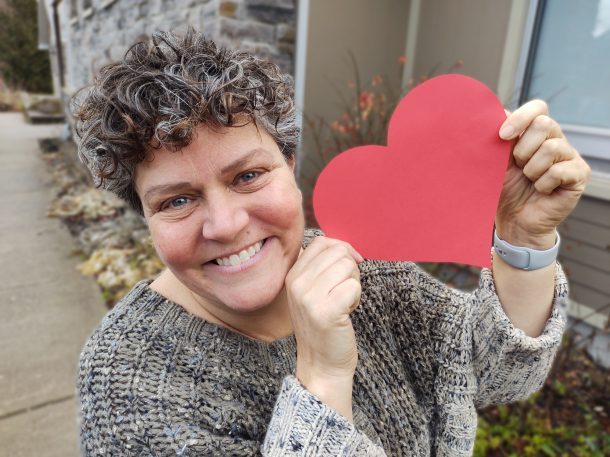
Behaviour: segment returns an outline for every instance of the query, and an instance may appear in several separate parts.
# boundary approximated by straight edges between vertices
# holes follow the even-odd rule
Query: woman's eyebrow
[[[234,169],[244,166],[256,156],[261,154],[269,158],[273,157],[268,150],[261,148],[257,148],[247,152],[247,153],[221,168],[221,173],[225,174]],[[177,182],[179,183],[162,184],[151,187],[144,195],[143,200],[148,203],[156,194],[170,193],[177,192],[192,185],[190,182]]]
[[[224,174],[236,168],[239,168],[251,161],[254,156],[259,155],[264,155],[269,158],[273,156],[266,149],[260,148],[255,148],[237,159],[221,168],[220,173]]]
[[[148,203],[151,198],[158,194],[171,193],[179,191],[192,185],[190,182],[180,182],[178,183],[166,184],[158,185],[151,187],[146,193],[143,198],[144,201]]]

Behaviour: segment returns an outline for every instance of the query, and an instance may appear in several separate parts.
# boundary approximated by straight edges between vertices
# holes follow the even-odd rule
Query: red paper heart
[[[436,77],[416,87],[403,98],[392,115],[388,132],[388,146],[367,145],[350,149],[336,156],[321,173],[314,188],[313,205],[318,223],[327,236],[348,241],[367,259],[451,262],[490,267],[490,253],[495,215],[512,144],[499,138],[498,131],[506,116],[503,106],[494,93],[483,84],[469,77],[454,74]]]

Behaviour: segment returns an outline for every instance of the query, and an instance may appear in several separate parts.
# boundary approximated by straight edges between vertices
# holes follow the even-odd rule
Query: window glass
[[[545,99],[549,104],[551,115],[561,123],[610,129],[610,0],[553,0],[546,1],[532,70],[525,96],[526,100],[537,98]]]

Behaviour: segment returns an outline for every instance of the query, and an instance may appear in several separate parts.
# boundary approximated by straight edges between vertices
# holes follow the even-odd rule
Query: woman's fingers
[[[292,296],[299,297],[304,306],[315,308],[320,307],[332,307],[336,305],[329,298],[331,291],[340,284],[350,278],[359,282],[360,276],[358,265],[351,252],[342,243],[336,243],[318,251],[317,255],[310,259],[308,263],[303,264],[297,272],[291,272],[291,277],[286,280]],[[338,313],[345,312],[347,308],[339,307],[329,312]]]
[[[339,262],[345,261],[350,265],[357,270],[357,262],[354,258],[350,250],[345,246],[341,244],[337,244],[322,251],[310,261],[303,273],[312,281],[316,281],[318,277],[332,273],[332,267]]]
[[[578,156],[571,160],[562,161],[551,166],[545,172],[534,184],[537,191],[544,194],[550,195],[559,185],[567,190],[582,192],[591,173],[590,168],[583,159]]]
[[[336,289],[345,290],[345,284],[358,285],[358,292],[360,284],[360,276],[357,264],[352,259],[342,258],[330,266],[317,277],[315,283],[320,291],[325,291],[328,298],[319,306],[327,306],[327,302],[333,303],[332,306],[337,306],[338,312],[351,312],[355,307],[352,301],[348,303],[342,300],[337,302],[336,298],[343,298],[343,295],[337,295]],[[352,300],[356,297],[353,293]],[[357,294],[359,298],[359,291]]]
[[[577,156],[574,150],[564,139],[552,138],[543,142],[538,148],[533,155],[527,162],[523,168],[523,173],[530,181],[535,182],[551,168],[555,164],[572,159]]]
[[[548,115],[549,112],[547,104],[541,100],[533,100],[526,103],[509,115],[502,125],[499,132],[500,137],[506,140],[510,140],[518,137],[532,122],[538,115]]]
[[[360,301],[361,293],[362,292],[360,280],[353,277],[350,277],[340,283],[331,290],[330,295],[331,300],[341,307],[347,309],[347,313],[344,315],[348,315],[357,308]]]
[[[517,166],[523,169],[533,155],[543,144],[546,140],[555,138],[562,139],[563,137],[560,127],[557,122],[546,115],[540,115],[533,119],[531,123],[523,133],[513,148],[513,155]]]
[[[312,242],[307,249],[305,249],[297,261],[296,267],[298,272],[309,267],[309,265],[315,263],[318,256],[328,249],[333,249],[339,246],[346,250],[355,261],[359,263],[365,260],[349,243],[343,241],[325,237],[316,237]]]

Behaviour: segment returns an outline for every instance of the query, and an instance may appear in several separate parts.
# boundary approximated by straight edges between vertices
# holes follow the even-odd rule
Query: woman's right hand
[[[351,387],[358,357],[355,334],[349,314],[358,306],[361,292],[360,278],[358,264],[364,260],[354,248],[345,242],[325,237],[316,237],[307,249],[303,251],[286,277],[286,288],[289,307],[297,345],[297,367],[296,376],[303,385],[322,400],[351,420]]]

